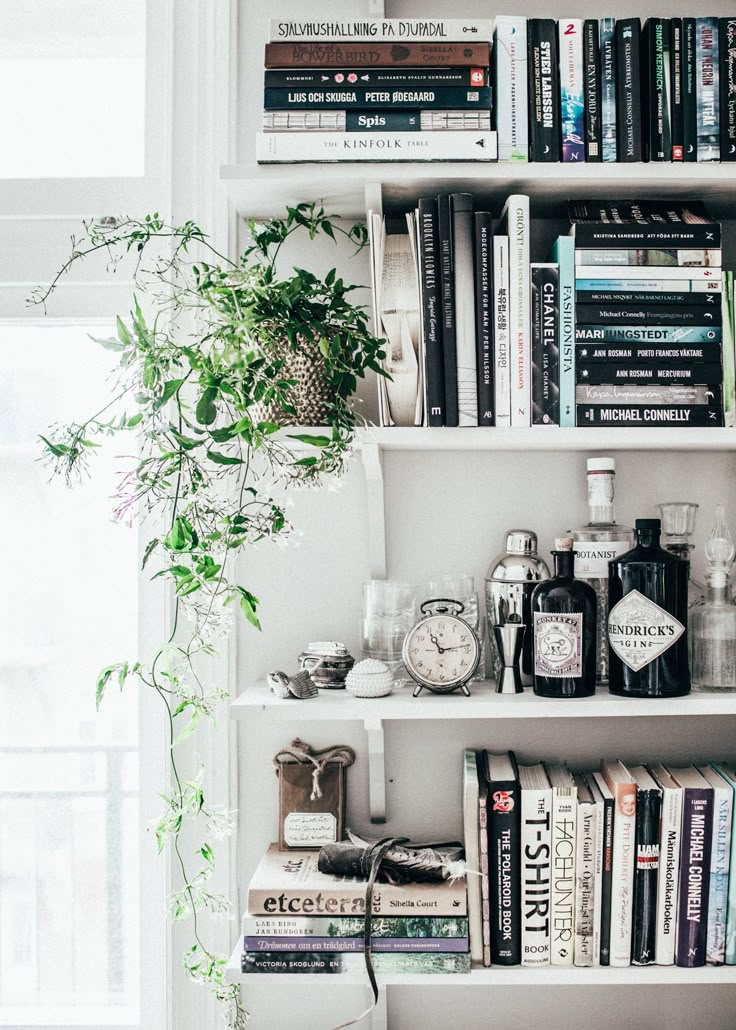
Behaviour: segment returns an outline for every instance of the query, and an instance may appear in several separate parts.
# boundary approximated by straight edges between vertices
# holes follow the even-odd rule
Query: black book
[[[683,19],[675,17],[670,20],[671,49],[670,54],[670,97],[671,157],[672,161],[683,161],[684,155],[683,77]]]
[[[521,960],[521,796],[516,759],[513,752],[494,753],[485,752],[485,772],[488,785],[489,882],[491,929],[491,964],[506,965],[519,965]]]
[[[456,427],[458,423],[457,362],[454,290],[454,273],[452,239],[452,221],[449,196],[441,195],[438,199],[442,326],[444,369],[445,406],[445,426]]]
[[[670,69],[670,21],[665,18],[648,18],[642,36],[642,107],[644,118],[642,129],[643,157],[645,161],[671,161],[670,102],[669,91]]]
[[[531,264],[531,270],[532,394],[532,425],[559,425],[559,267],[555,264]]]
[[[368,109],[375,108],[391,110],[405,108],[428,110],[457,110],[466,109],[491,110],[491,88],[444,87],[439,89],[424,89],[418,84],[404,88],[389,86],[385,88],[347,86],[343,85],[337,86],[301,89],[274,87],[264,87],[264,110],[344,110],[352,108]]]
[[[642,161],[640,40],[641,30],[639,18],[617,20],[616,25],[617,73],[616,75],[617,95],[618,159],[622,162],[637,162]]]
[[[736,161],[736,18],[721,17],[719,21],[720,87],[720,157],[722,161]]]
[[[485,87],[489,85],[488,68],[468,67],[436,67],[398,68],[348,66],[341,68],[311,67],[296,67],[264,71],[264,86],[287,88],[294,90],[315,87],[321,89],[350,88],[353,84],[361,88],[372,87],[401,86],[405,88],[438,89],[450,86],[471,87]]]
[[[474,213],[474,248],[476,349],[478,413],[478,426],[491,426],[495,424],[494,410],[495,402],[494,357],[492,325],[493,271],[492,240],[492,218],[489,212],[481,211]]]
[[[439,277],[439,233],[437,200],[433,198],[420,198],[417,211],[419,254],[420,289],[422,308],[422,328],[425,357],[425,383],[428,426],[443,426],[445,402],[444,366],[442,324],[441,289]]]
[[[722,313],[719,309],[685,304],[672,305],[664,308],[652,304],[631,306],[576,304],[576,324],[581,325],[594,325],[599,324],[622,325],[632,324],[657,326],[664,325],[695,326],[719,326],[722,321]],[[720,299],[722,294],[712,294]]]
[[[637,786],[636,807],[636,862],[635,866],[632,920],[632,945],[631,960],[633,965],[647,965],[656,962],[657,910],[657,898],[659,867],[660,827],[662,800],[662,791],[648,771],[643,766],[629,769]]]
[[[682,67],[683,139],[684,150],[683,155],[684,161],[697,161],[697,60],[696,19],[692,17],[683,17],[682,22],[683,29],[682,36]]]
[[[678,966],[693,967],[706,965],[707,913],[709,893],[713,814],[713,789],[705,778],[693,767],[669,770],[677,784],[683,788],[679,892],[675,962]]]
[[[687,385],[718,384],[722,382],[723,375],[720,363],[703,364],[659,362],[653,359],[642,363],[633,363],[627,360],[619,362],[587,361],[578,351],[576,366],[576,382],[582,384],[596,384],[629,385],[633,384],[652,385],[666,384]]]
[[[659,405],[577,404],[576,409],[576,425],[580,427],[644,427],[689,428],[724,427],[723,407],[719,405]]]
[[[632,365],[671,362],[675,367],[679,364],[693,367],[706,366],[720,366],[721,358],[721,343],[707,343],[698,345],[686,344],[606,342],[576,344],[576,360],[581,361],[590,368],[594,364],[630,363]]]
[[[559,104],[560,100],[558,58],[557,28],[555,20],[531,18],[527,21],[529,132],[529,158],[535,162],[556,162],[560,160],[561,133]]]
[[[615,803],[611,791],[602,774],[596,771],[590,778],[591,787],[596,798],[600,793],[603,803],[601,899],[601,911],[599,957],[601,966],[610,966],[611,906],[613,877],[613,832]]]
[[[601,80],[599,34],[599,25],[597,19],[585,19],[583,26],[584,99],[585,151],[585,162],[600,162],[602,158]]]
[[[617,304],[634,307],[639,306],[651,306],[655,307],[675,305],[720,308],[721,300],[721,295],[714,292],[690,293],[665,293],[617,291],[576,291],[576,301],[580,304]]]

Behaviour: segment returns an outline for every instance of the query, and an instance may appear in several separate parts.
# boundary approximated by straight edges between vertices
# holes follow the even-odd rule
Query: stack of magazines
[[[496,135],[491,130],[491,88],[489,82],[491,20],[478,19],[387,19],[379,21],[271,21],[270,40],[266,47],[263,130],[257,137],[257,160],[262,163],[329,161],[490,161],[496,159]]]

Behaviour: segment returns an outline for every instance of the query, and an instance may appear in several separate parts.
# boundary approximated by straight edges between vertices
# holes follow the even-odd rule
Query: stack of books
[[[643,25],[639,18],[563,19],[557,21],[512,15],[494,19],[493,80],[496,91],[495,113],[500,160],[551,162],[736,161],[736,17],[649,18]]]
[[[736,963],[736,835],[732,832],[736,771],[728,765],[669,767],[660,764],[624,766],[620,761],[603,761],[599,770],[572,774],[563,764],[518,765],[512,752],[497,753],[465,751],[465,835],[467,856],[479,854],[480,891],[469,888],[470,951],[487,965],[675,965],[687,967]]]
[[[387,19],[379,21],[329,21],[301,22],[272,20],[266,49],[263,130],[257,137],[257,160],[261,163],[287,163],[333,161],[489,161],[497,159],[496,134],[491,131],[491,89],[489,80],[491,21],[479,19]]]
[[[248,910],[242,921],[243,947],[241,968],[244,973],[352,973],[364,971],[366,881],[323,874],[317,869],[317,851],[281,850],[273,843],[263,857],[248,887]],[[466,880],[460,877],[452,882],[402,885],[376,883],[373,893],[372,960],[376,973],[469,973],[470,965]]]
[[[575,331],[576,409],[577,425],[604,426],[612,425],[723,426],[722,279],[721,224],[711,221],[700,204],[668,205],[664,202],[615,204],[589,202],[569,204],[575,247],[576,326]]]

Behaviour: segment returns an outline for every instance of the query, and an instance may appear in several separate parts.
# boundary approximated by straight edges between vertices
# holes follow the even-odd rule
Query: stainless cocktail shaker
[[[537,583],[550,577],[550,571],[545,561],[537,553],[537,536],[533,531],[523,530],[510,530],[506,536],[505,551],[491,562],[485,580],[486,608],[494,665],[494,675],[498,675],[501,664],[491,628],[494,625],[503,625],[509,621],[522,623],[529,628],[532,624],[531,595]],[[524,637],[521,661],[521,679],[525,687],[533,683],[533,633],[527,632]]]

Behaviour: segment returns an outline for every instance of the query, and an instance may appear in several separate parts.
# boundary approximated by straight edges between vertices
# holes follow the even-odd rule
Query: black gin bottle
[[[660,547],[661,522],[657,519],[638,519],[635,524],[637,541],[633,549],[609,562],[609,603],[608,626],[609,648],[609,690],[616,694],[641,697],[676,697],[690,692],[687,631],[689,562]]]
[[[556,549],[552,551],[555,568],[554,576],[535,587],[532,597],[534,671],[534,694],[546,697],[584,697],[594,693],[596,677],[596,592],[590,584],[574,578],[574,563],[573,538],[568,537],[556,540]]]

